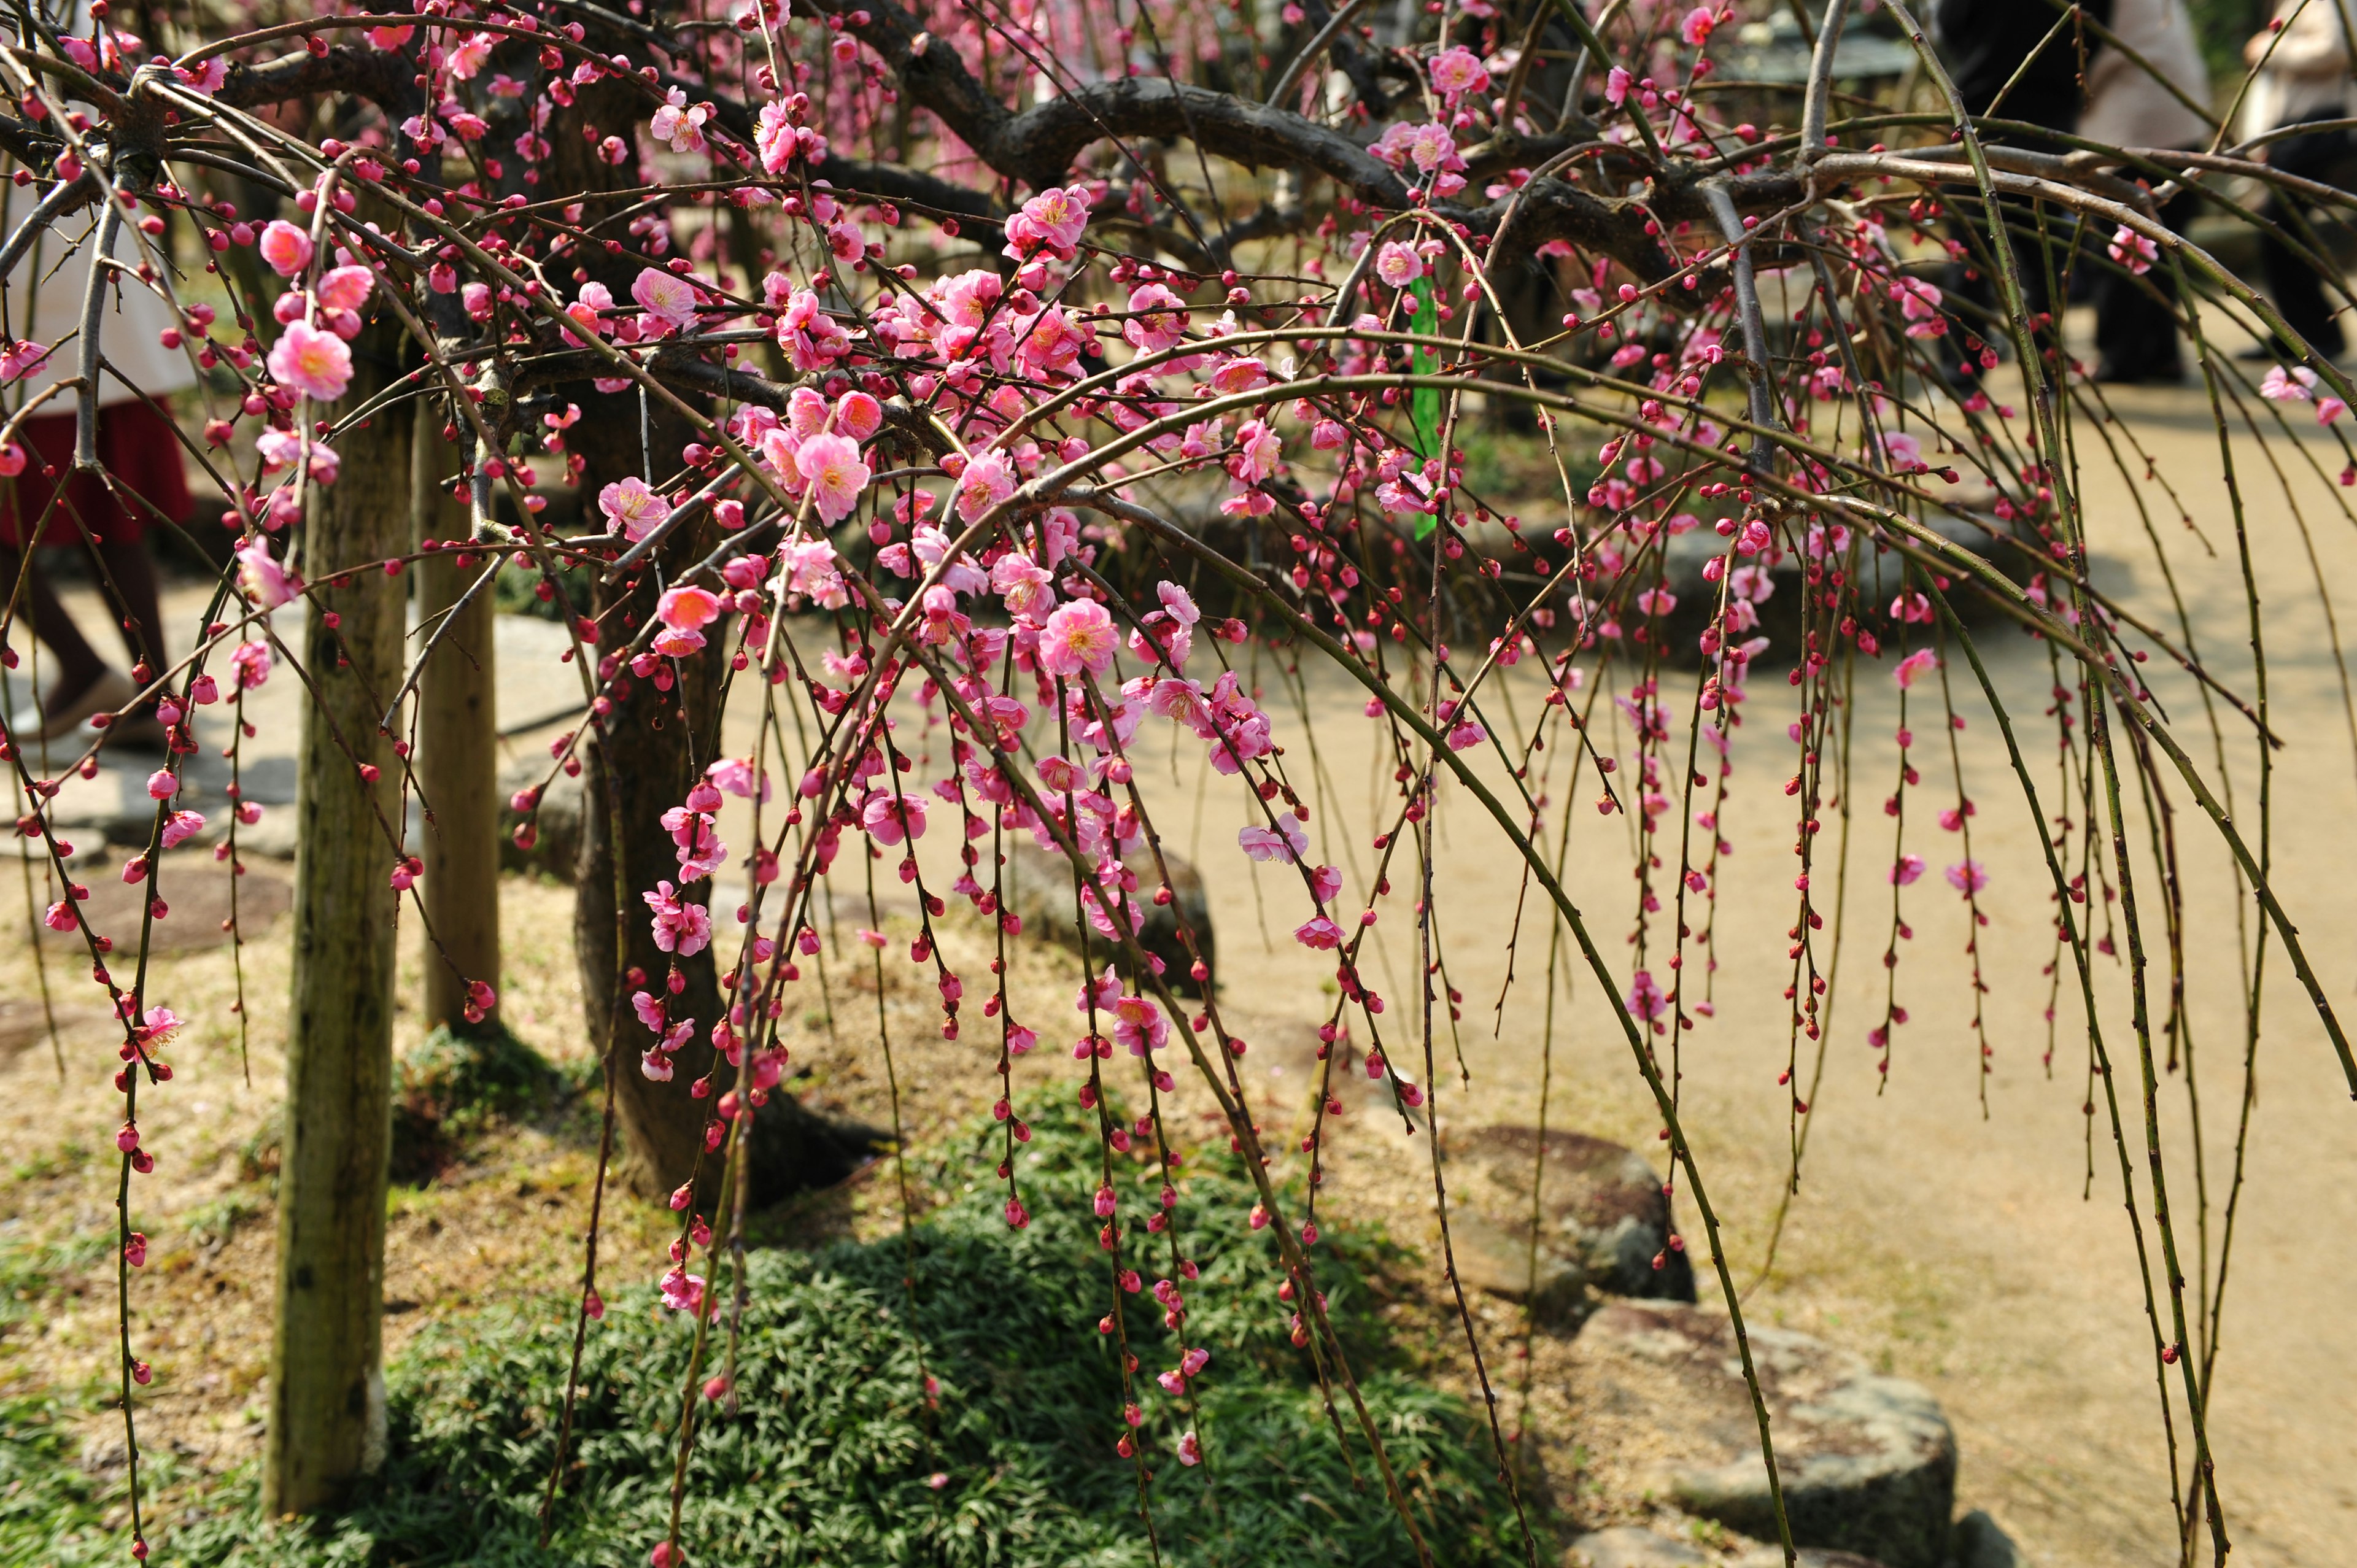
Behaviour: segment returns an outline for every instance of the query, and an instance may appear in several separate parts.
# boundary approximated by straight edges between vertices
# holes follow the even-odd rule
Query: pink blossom
[[[845,435],[821,433],[804,439],[795,456],[796,469],[809,484],[812,501],[822,519],[831,526],[855,510],[873,472],[861,457],[856,441]]]
[[[1316,950],[1332,950],[1341,943],[1344,934],[1340,927],[1329,918],[1320,915],[1297,928],[1295,934],[1297,940],[1305,946]]]
[[[365,305],[374,288],[374,274],[365,266],[353,264],[336,267],[323,274],[315,295],[320,306],[338,310],[356,311]]]
[[[742,799],[750,799],[755,791],[757,778],[760,800],[766,803],[774,792],[767,774],[758,774],[751,758],[721,757],[709,764],[705,776],[716,788],[727,794]]]
[[[922,796],[879,789],[868,795],[861,809],[861,824],[878,844],[889,847],[923,837],[926,829],[927,808]]]
[[[1166,1047],[1169,1031],[1168,1018],[1156,1003],[1139,996],[1122,995],[1113,1004],[1113,1038],[1134,1057],[1145,1057]]]
[[[1092,600],[1079,600],[1063,605],[1050,614],[1039,637],[1039,654],[1040,664],[1050,675],[1071,677],[1084,672],[1101,676],[1109,670],[1119,641],[1109,611]]]
[[[1636,1018],[1648,1021],[1659,1018],[1667,1012],[1669,1004],[1667,999],[1648,971],[1640,970],[1634,974],[1626,1005],[1630,1014]]]
[[[304,271],[314,254],[313,243],[307,231],[282,220],[274,220],[263,230],[258,247],[264,260],[282,277],[293,277]]]
[[[674,1311],[694,1313],[699,1311],[705,1296],[705,1283],[703,1277],[686,1273],[683,1266],[676,1265],[661,1279],[661,1289],[664,1306]]]
[[[1423,262],[1412,245],[1398,242],[1387,242],[1380,248],[1373,270],[1379,279],[1390,287],[1405,289],[1423,274]]]
[[[862,443],[874,435],[882,424],[882,408],[876,398],[865,392],[855,391],[845,393],[835,403],[833,418],[834,429]]]
[[[1910,886],[1919,878],[1925,867],[1924,860],[1919,855],[1910,853],[1900,855],[1889,872],[1889,881],[1895,886]]]
[[[667,500],[638,477],[630,476],[603,487],[598,497],[599,510],[632,542],[640,540],[670,516],[671,507]]]
[[[1940,661],[1937,653],[1927,648],[1908,655],[1898,662],[1892,672],[1894,682],[1902,689],[1910,688],[1918,678],[1939,666]]]
[[[186,810],[174,812],[167,820],[161,834],[161,847],[169,850],[204,829],[207,821],[201,813]]]
[[[1433,87],[1446,99],[1454,100],[1465,93],[1482,91],[1490,84],[1490,77],[1478,57],[1461,46],[1444,50],[1432,60],[1429,70]]]
[[[651,319],[674,331],[684,331],[695,323],[697,305],[697,291],[684,277],[665,269],[644,267],[632,285],[631,295]]]
[[[658,883],[656,890],[640,895],[652,914],[652,937],[659,950],[690,958],[709,944],[711,925],[707,908],[679,900],[674,885],[666,879]]]
[[[1050,188],[1027,201],[1022,209],[1006,220],[1005,227],[1007,242],[1003,253],[1017,261],[1027,260],[1042,248],[1061,261],[1072,259],[1077,242],[1090,218],[1087,188],[1077,185],[1068,188]]]
[[[1879,438],[1879,444],[1886,462],[1892,471],[1900,474],[1910,474],[1925,471],[1927,466],[1922,459],[1921,439],[1913,435],[1902,432],[1884,432]]]
[[[2263,379],[2259,391],[2262,397],[2271,401],[2308,401],[2317,381],[2316,373],[2301,366],[2287,371],[2282,365],[2271,366]]]
[[[683,585],[667,589],[658,600],[655,615],[667,627],[683,631],[698,630],[720,616],[722,606],[719,597],[709,590],[691,585]]]
[[[1142,353],[1155,353],[1173,347],[1183,338],[1187,325],[1186,304],[1182,298],[1160,284],[1149,284],[1134,290],[1127,306],[1134,317],[1123,324],[1124,338]]]
[[[1943,873],[1951,886],[1968,897],[1978,892],[1987,885],[1989,877],[1982,864],[1975,860],[1966,859],[1959,864],[1948,866]]]
[[[651,117],[650,132],[658,139],[668,143],[673,152],[684,154],[704,151],[705,144],[702,129],[713,111],[705,104],[689,105],[683,90],[674,86],[668,92],[665,103]]]
[[[2140,275],[2148,272],[2158,255],[2158,242],[2123,224],[2117,227],[2106,249],[2109,258],[2115,263],[2126,265],[2132,274]]]
[[[1016,481],[1014,470],[1006,455],[996,448],[970,460],[959,478],[954,499],[959,520],[972,524],[1013,493]]]
[[[265,360],[272,377],[283,386],[324,403],[341,398],[353,374],[350,349],[342,339],[331,331],[321,330],[298,319],[288,324]]]
[[[1026,553],[1013,553],[1001,557],[991,568],[991,587],[1012,615],[1036,620],[1045,616],[1055,601],[1051,574]]]
[[[1634,79],[1627,69],[1615,65],[1608,70],[1604,95],[1609,103],[1617,107],[1624,103],[1629,95]]]
[[[1246,422],[1238,431],[1234,455],[1228,464],[1229,472],[1237,484],[1246,486],[1255,485],[1273,475],[1280,459],[1280,439],[1265,421],[1256,419]]]
[[[1288,811],[1277,817],[1275,830],[1253,824],[1239,831],[1239,842],[1245,854],[1254,861],[1275,860],[1290,865],[1308,849],[1308,836],[1295,814]]]
[[[301,579],[271,554],[265,541],[256,539],[237,550],[241,583],[258,607],[267,612],[287,603],[301,589]],[[265,676],[269,666],[265,650],[260,672]],[[262,680],[258,677],[249,683],[257,687]]]
[[[459,80],[470,80],[480,72],[488,62],[490,52],[499,40],[497,34],[479,32],[468,36],[449,50],[447,59],[450,74]]]
[[[36,342],[25,340],[0,346],[0,385],[16,381],[32,373],[49,354],[50,349]]]
[[[1682,20],[1679,30],[1680,37],[1689,46],[1699,47],[1706,43],[1716,25],[1716,16],[1708,5],[1700,5],[1690,10]]]

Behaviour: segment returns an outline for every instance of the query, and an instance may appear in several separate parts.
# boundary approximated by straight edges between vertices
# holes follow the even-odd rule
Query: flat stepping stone
[[[1536,1128],[1501,1123],[1451,1136],[1446,1166],[1459,1276],[1466,1283],[1516,1301],[1535,1299],[1542,1321],[1560,1324],[1575,1319],[1589,1293],[1691,1302],[1695,1299],[1695,1277],[1687,1254],[1668,1245],[1675,1223],[1661,1175],[1636,1151],[1576,1132],[1555,1129],[1545,1133],[1544,1164]],[[1535,1296],[1531,1249],[1534,1179],[1540,1192]]]
[[[1734,1556],[1642,1526],[1620,1526],[1583,1535],[1574,1541],[1566,1561],[1566,1568],[1783,1568],[1784,1556],[1781,1547],[1752,1542]],[[1797,1550],[1798,1568],[1885,1568],[1872,1559],[1851,1552],[1803,1547]]]
[[[1154,901],[1159,884],[1152,854],[1143,852],[1125,858],[1124,865],[1136,875],[1139,885],[1134,896],[1144,916],[1139,944],[1165,965],[1162,978],[1175,994],[1201,996],[1203,987],[1189,976],[1191,961],[1178,933],[1181,920],[1191,929],[1197,949],[1216,977],[1215,946],[1208,899],[1200,875],[1190,864],[1167,848],[1162,853],[1170,871],[1172,898],[1167,904]],[[1079,951],[1082,943],[1071,865],[1062,855],[1040,850],[1027,832],[1008,835],[1004,883],[1006,906],[1021,919],[1026,936],[1037,935]],[[1092,926],[1088,934],[1089,950],[1100,966],[1112,959],[1112,940]]]
[[[1891,1568],[1949,1568],[1957,1449],[1950,1424],[1927,1390],[1909,1380],[1873,1374],[1858,1357],[1798,1332],[1754,1326],[1749,1335],[1770,1419],[1786,1511],[1796,1544],[1858,1554]],[[1753,1407],[1727,1318],[1695,1306],[1663,1302],[1618,1302],[1592,1316],[1574,1343],[1569,1393],[1574,1428],[1598,1460],[1596,1479],[1611,1493],[1665,1496],[1680,1508],[1762,1541],[1778,1537]]]
[[[158,952],[201,950],[228,944],[233,934],[222,926],[231,915],[231,868],[214,860],[211,851],[189,849],[166,854],[156,878],[131,886],[122,882],[120,862],[75,871],[78,879],[91,890],[81,906],[82,916],[93,931],[113,940],[115,954],[129,954],[136,950],[149,897],[161,886],[168,914],[150,927],[150,949]],[[249,940],[260,935],[292,906],[292,880],[264,865],[248,861],[245,875],[236,877],[237,931]],[[38,933],[45,946],[81,951],[85,943],[79,929],[60,932],[43,926]]]

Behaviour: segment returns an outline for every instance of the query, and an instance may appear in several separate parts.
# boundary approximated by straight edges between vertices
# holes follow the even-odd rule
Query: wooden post
[[[500,980],[500,857],[493,592],[488,585],[441,628],[441,618],[489,568],[496,552],[469,556],[464,567],[456,550],[426,556],[417,566],[421,639],[440,637],[420,679],[414,766],[419,790],[428,810],[423,836],[423,895],[427,920],[442,950],[425,954],[425,1019],[464,1035],[497,1029],[493,1017],[471,1026],[466,1017],[468,982],[483,981],[496,989]],[[457,470],[456,446],[440,440],[440,417],[431,399],[418,403],[412,460],[413,523],[417,541],[465,542],[469,536],[469,508],[445,488]]]
[[[265,1515],[307,1512],[339,1503],[355,1480],[382,1464],[386,1434],[381,1337],[394,988],[396,903],[388,880],[397,854],[383,824],[401,830],[398,768],[376,707],[402,679],[404,584],[375,564],[404,551],[409,532],[409,418],[395,413],[350,433],[340,441],[341,478],[310,498],[302,566],[317,592],[305,624],[305,656],[318,698],[304,714],[298,785],[293,982],[279,1182],[277,1286],[263,1498]],[[357,375],[347,395],[355,405],[382,387],[404,343],[396,327],[380,322],[354,343]],[[327,586],[337,572],[356,568],[350,579]],[[379,770],[374,782],[362,779],[361,764]]]

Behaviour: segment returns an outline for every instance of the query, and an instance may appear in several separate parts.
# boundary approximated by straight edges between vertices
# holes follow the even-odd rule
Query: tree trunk
[[[428,924],[439,949],[425,955],[425,1020],[462,1034],[497,1029],[495,1017],[468,1022],[468,983],[481,981],[496,990],[500,981],[500,802],[498,798],[494,595],[487,586],[441,627],[441,619],[490,564],[490,555],[472,556],[462,568],[457,551],[446,549],[417,564],[421,639],[440,639],[419,680],[415,775],[425,806],[423,898]],[[439,440],[439,424],[429,399],[419,403],[413,443],[412,503],[416,539],[463,542],[469,535],[468,508],[445,488],[456,472],[455,449]]]
[[[707,1036],[720,1007],[714,950],[676,962],[683,990],[673,997],[663,988],[674,960],[655,948],[642,895],[679,875],[673,844],[660,817],[684,799],[695,770],[712,759],[710,736],[716,735],[723,654],[717,636],[713,649],[678,664],[678,683],[667,693],[637,677],[584,744],[586,775],[576,918],[576,951],[589,1040],[612,1051],[618,1119],[624,1133],[626,1180],[644,1197],[671,1193],[694,1170],[716,1097],[698,1101],[689,1091],[715,1058]],[[636,157],[608,164],[583,126],[632,137],[637,87],[603,81],[582,88],[574,105],[554,113],[545,133],[553,150],[535,199],[588,198],[584,222],[594,222],[608,208],[638,203]],[[842,1179],[882,1140],[873,1129],[828,1122],[780,1093],[758,1113],[749,1177],[756,1203]],[[693,428],[658,400],[644,411],[638,394],[595,395],[586,384],[573,390],[584,413],[568,443],[585,456],[584,497],[628,475],[655,482],[673,470]],[[630,607],[601,622],[619,634],[648,620],[662,585],[708,553],[716,541],[708,516],[701,525],[679,528],[628,584],[599,585],[586,613],[603,614],[618,596],[630,596]],[[641,1074],[640,1053],[654,1041],[629,1008],[631,990],[667,995],[671,1016],[697,1019],[694,1042],[675,1054],[673,1081],[653,1084]],[[624,298],[644,263],[591,248],[580,257],[584,271]],[[732,904],[714,909],[715,944],[733,961],[740,933]],[[611,51],[637,47],[629,35],[590,33],[590,47]],[[705,1160],[702,1196],[707,1203],[719,1175],[717,1160]],[[711,897],[709,882],[692,890],[697,902]],[[628,192],[601,203],[597,192]]]
[[[390,1115],[396,901],[387,880],[396,855],[384,827],[400,828],[396,760],[378,727],[379,709],[401,679],[404,585],[371,564],[402,551],[408,534],[408,417],[382,416],[342,439],[340,482],[312,497],[305,535],[305,575],[320,587],[306,622],[304,655],[319,699],[305,710],[298,787],[293,983],[279,1188],[276,1309],[263,1499],[268,1516],[331,1507],[382,1460],[386,1435],[381,1326]],[[404,340],[396,328],[380,322],[355,342],[353,403],[379,390]],[[327,585],[344,568],[358,568],[347,581]],[[380,770],[373,782],[362,779],[360,764]]]

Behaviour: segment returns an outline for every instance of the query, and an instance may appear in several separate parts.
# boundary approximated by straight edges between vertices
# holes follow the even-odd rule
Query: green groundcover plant
[[[1017,1172],[1034,1220],[1010,1230],[989,1185],[934,1209],[901,1238],[751,1252],[732,1409],[697,1394],[699,1432],[687,1473],[680,1538],[691,1563],[968,1565],[1184,1563],[1374,1563],[1415,1556],[1335,1384],[1336,1421],[1308,1351],[1297,1348],[1270,1240],[1245,1223],[1254,1195],[1226,1152],[1206,1150],[1181,1191],[1169,1236],[1200,1273],[1184,1289],[1187,1343],[1216,1348],[1211,1361],[1173,1397],[1153,1380],[1184,1354],[1149,1286],[1125,1296],[1153,1498],[1153,1536],[1137,1528],[1137,1466],[1116,1455],[1124,1408],[1115,1336],[1101,1332],[1109,1270],[1092,1209],[1102,1146],[1076,1111],[1035,1104]],[[156,1561],[209,1564],[635,1563],[666,1533],[694,1327],[647,1287],[618,1292],[587,1339],[567,1468],[544,1549],[540,1520],[572,1341],[565,1305],[544,1299],[447,1320],[422,1335],[393,1369],[390,1462],[348,1512],[291,1527],[258,1519],[253,1477],[242,1473],[198,1501],[159,1543]],[[1519,1539],[1485,1426],[1464,1402],[1410,1378],[1382,1326],[1383,1276],[1400,1251],[1378,1235],[1344,1230],[1318,1248],[1329,1305],[1402,1487],[1438,1561],[1471,1564],[1520,1559]],[[8,1563],[66,1563],[118,1550],[95,1525],[100,1491],[80,1474],[50,1414],[20,1406],[1,1444]],[[1198,1434],[1202,1462],[1183,1466],[1176,1447],[1185,1431]],[[979,1143],[942,1150],[953,1172]]]

